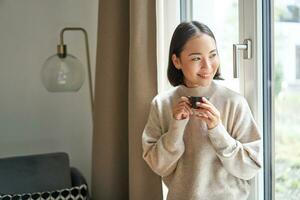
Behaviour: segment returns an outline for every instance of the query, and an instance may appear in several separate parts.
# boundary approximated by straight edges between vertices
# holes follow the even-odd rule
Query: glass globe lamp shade
[[[57,54],[48,58],[43,65],[41,73],[41,77],[43,84],[48,91],[53,92],[75,92],[79,90],[83,84],[85,75],[83,66],[79,59],[72,55],[68,54],[65,57],[59,56]]]

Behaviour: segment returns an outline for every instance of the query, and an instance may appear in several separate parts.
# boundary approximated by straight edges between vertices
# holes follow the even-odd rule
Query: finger
[[[185,102],[179,102],[173,106],[173,110],[180,108],[183,106],[189,105]]]
[[[192,115],[193,113],[189,106],[185,105],[184,104],[184,108],[187,114]]]
[[[204,121],[206,124],[210,123],[210,121],[206,116],[202,115],[196,115],[196,119],[197,118]]]
[[[187,109],[191,116],[192,114],[193,116],[193,111],[190,105],[186,104],[184,105],[186,109]]]
[[[175,111],[175,113],[182,114],[190,115],[189,109],[183,105],[183,106],[178,107]]]
[[[178,120],[184,117],[185,112],[182,110],[180,110],[174,113],[174,115],[176,120]]]
[[[202,114],[201,112],[202,115],[207,117],[208,121],[208,123],[214,123],[214,124],[218,123],[219,119],[219,116],[217,115],[213,115],[213,113],[209,112],[211,111],[206,110],[205,111],[204,110]]]
[[[207,116],[209,118],[211,118],[211,116],[214,117],[214,114],[209,111],[209,110],[201,108],[197,108],[199,109],[195,109],[196,114],[201,114]],[[208,114],[209,112],[209,116]]]
[[[178,120],[184,119],[185,117],[184,118],[184,113],[179,113],[175,115],[175,119]]]
[[[186,103],[191,106],[191,105],[187,97],[181,96],[183,97],[181,97],[173,104],[173,108],[177,107],[178,105],[182,105],[180,104]]]
[[[184,107],[182,107],[180,111],[180,113],[183,118],[186,118],[190,115],[189,114],[188,110]]]
[[[208,118],[209,119],[213,121],[217,120],[216,119],[216,115],[215,117],[211,112],[207,111],[205,111],[205,113]]]
[[[190,103],[188,102],[182,101],[177,104],[179,105],[183,105],[190,106]]]
[[[179,102],[185,102],[189,105],[191,106],[191,104],[189,100],[186,96],[182,96],[182,98],[181,96]]]
[[[184,96],[181,96],[180,99],[181,100],[185,101],[189,101],[188,97]]]
[[[193,110],[192,112],[191,107],[192,106],[187,97],[185,96],[181,96],[183,97],[180,97],[178,102],[177,103],[174,107],[173,109],[177,109],[175,108],[183,106],[187,108],[189,114],[193,114]]]
[[[198,109],[194,109],[196,113],[202,113],[207,111],[207,109],[201,108],[196,108]]]
[[[183,120],[184,119],[188,118],[189,115],[187,113],[183,113],[182,116]]]
[[[180,102],[180,103],[175,106],[178,107],[185,107],[190,108],[191,106],[185,102]]]
[[[218,112],[218,110],[211,104],[209,104],[197,102],[197,104],[196,105],[201,108],[208,110],[212,113],[217,114]]]
[[[212,106],[212,104],[206,97],[202,97],[201,99],[204,103],[211,104]]]
[[[196,116],[208,118],[208,115],[204,112],[198,112],[197,111]]]
[[[204,97],[203,98],[204,103],[209,104],[207,105],[211,105],[210,106],[213,111],[213,112],[218,113],[219,113],[218,109],[207,99]]]
[[[182,106],[186,108],[191,115],[193,112],[191,108],[191,105],[190,105],[185,102],[182,102],[177,105],[181,107]]]
[[[173,113],[180,114],[184,112],[184,109],[181,107],[177,108],[173,111],[175,112]]]

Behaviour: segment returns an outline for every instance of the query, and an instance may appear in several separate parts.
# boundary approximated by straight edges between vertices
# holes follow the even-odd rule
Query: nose
[[[207,58],[203,58],[205,59],[202,59],[201,66],[201,68],[211,68],[211,63]]]

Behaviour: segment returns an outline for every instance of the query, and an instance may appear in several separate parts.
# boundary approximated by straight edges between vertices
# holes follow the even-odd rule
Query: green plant
[[[274,75],[274,87],[275,97],[277,97],[280,92],[282,88],[283,72],[282,68],[282,64],[281,63],[277,63],[275,64]]]
[[[290,188],[296,189],[300,188],[300,182],[297,180],[293,180],[292,182],[291,180]]]

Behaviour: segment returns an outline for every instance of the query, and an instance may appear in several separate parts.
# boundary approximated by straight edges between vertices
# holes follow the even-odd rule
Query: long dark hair
[[[178,57],[179,57],[184,47],[188,40],[198,34],[205,34],[209,36],[214,39],[214,40],[216,44],[216,40],[214,35],[210,28],[204,24],[196,21],[193,21],[189,22],[183,22],[178,25],[173,34],[170,45],[168,67],[167,74],[169,82],[174,86],[178,86],[179,85],[184,84],[184,76],[182,70],[177,69],[174,65],[172,59],[172,55],[174,54]],[[220,68],[219,66],[215,75],[213,79],[222,80],[224,79],[221,77]]]

